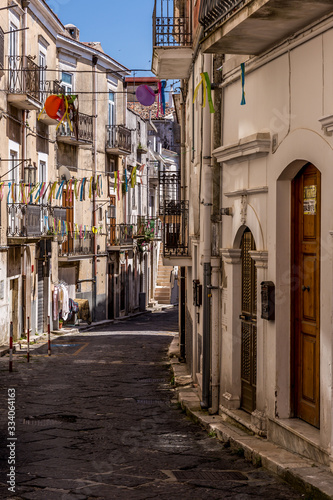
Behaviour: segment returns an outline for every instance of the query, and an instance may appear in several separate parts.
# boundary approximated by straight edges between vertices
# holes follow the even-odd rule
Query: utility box
[[[146,294],[145,292],[141,292],[140,294],[139,292],[139,310],[140,312],[144,312],[146,309]]]
[[[261,284],[261,304],[262,308],[261,317],[262,319],[271,320],[275,320],[275,284],[271,281],[262,281]]]
[[[195,280],[193,280],[193,305],[199,307],[202,305],[202,285],[201,285],[199,280],[197,279]]]

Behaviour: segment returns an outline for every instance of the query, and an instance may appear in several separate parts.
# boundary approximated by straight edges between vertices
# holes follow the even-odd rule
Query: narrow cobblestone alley
[[[173,309],[152,314],[148,314],[99,329],[68,336],[62,336],[52,342],[52,356],[47,358],[47,344],[34,350],[29,365],[21,352],[14,357],[14,371],[8,374],[8,357],[1,358],[1,473],[0,498],[47,500],[122,499],[234,499],[297,499],[303,496],[264,469],[254,467],[243,459],[241,451],[228,449],[187,418],[176,403],[170,382],[172,377],[167,351],[177,327],[177,311]],[[7,401],[9,389],[15,389],[16,426],[15,463],[15,492],[8,491],[9,455],[7,421]]]

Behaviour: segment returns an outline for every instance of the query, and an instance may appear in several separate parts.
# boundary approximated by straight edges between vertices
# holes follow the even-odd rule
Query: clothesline
[[[75,179],[56,181],[31,183],[6,181],[0,182],[0,201],[4,198],[4,189],[8,186],[7,203],[14,203],[21,202],[24,204],[38,203],[47,201],[51,203],[53,199],[62,200],[65,192],[66,201],[71,203],[74,198],[78,201],[84,201],[86,198],[86,190],[88,187],[88,196],[90,200],[95,192],[98,197],[103,196],[102,176],[101,174],[96,177],[93,176],[80,179]],[[119,192],[120,182],[125,183],[126,193],[128,190],[128,180],[130,180],[131,187],[134,188],[137,182],[137,167],[133,167],[128,179],[127,168],[123,174],[119,170],[114,172],[114,185],[118,192],[118,200],[119,198]],[[138,171],[141,173],[145,165],[141,165]]]

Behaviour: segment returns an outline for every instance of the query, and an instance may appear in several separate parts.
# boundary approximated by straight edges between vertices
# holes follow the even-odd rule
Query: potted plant
[[[61,317],[59,320],[59,329],[62,329],[63,325],[63,320]]]

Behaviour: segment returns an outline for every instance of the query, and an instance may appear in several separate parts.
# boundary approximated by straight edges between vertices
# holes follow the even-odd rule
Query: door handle
[[[302,291],[307,291],[305,290],[310,291],[310,287],[308,286],[303,285],[302,287]]]
[[[246,321],[250,321],[251,319],[251,317],[247,315],[241,315],[238,317],[242,320]]]

